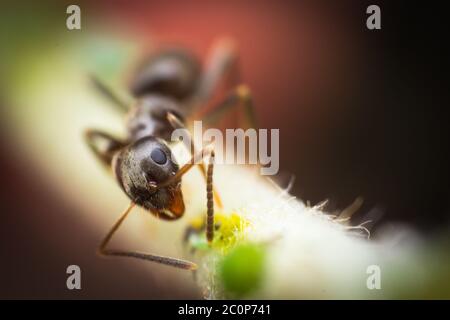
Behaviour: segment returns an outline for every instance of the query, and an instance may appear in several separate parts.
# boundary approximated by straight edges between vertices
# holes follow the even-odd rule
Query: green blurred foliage
[[[219,267],[219,275],[222,282],[225,293],[231,297],[238,298],[247,295],[256,290],[261,286],[264,276],[266,256],[264,247],[260,245],[245,243],[237,246],[226,256],[223,259]]]

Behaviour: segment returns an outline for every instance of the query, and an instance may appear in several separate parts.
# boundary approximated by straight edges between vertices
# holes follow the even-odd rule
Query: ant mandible
[[[223,39],[212,47],[209,60],[203,73],[200,63],[192,54],[182,49],[169,49],[156,52],[139,68],[131,82],[130,90],[136,101],[129,107],[103,83],[97,77],[90,78],[96,88],[126,114],[127,137],[123,139],[116,138],[102,131],[92,129],[86,130],[85,137],[88,145],[100,161],[112,170],[119,185],[131,200],[130,204],[104,238],[98,249],[98,253],[103,256],[112,256],[131,257],[155,262],[187,270],[196,270],[196,265],[189,261],[152,254],[112,249],[107,248],[107,244],[136,204],[163,220],[177,220],[183,216],[185,209],[181,188],[181,177],[195,165],[194,159],[202,159],[198,165],[206,182],[207,200],[206,236],[209,243],[214,239],[214,202],[218,207],[222,207],[221,199],[213,186],[214,151],[211,145],[197,152],[194,145],[192,160],[180,167],[176,162],[168,145],[169,140],[174,129],[184,127],[188,117],[191,119],[199,116],[201,107],[205,106],[222,82],[229,88],[234,87],[224,100],[203,114],[202,119],[208,124],[213,123],[234,106],[244,106],[248,126],[256,127],[251,96],[246,86],[237,84],[238,72],[236,50],[231,40]],[[203,159],[209,155],[208,166],[204,164]]]

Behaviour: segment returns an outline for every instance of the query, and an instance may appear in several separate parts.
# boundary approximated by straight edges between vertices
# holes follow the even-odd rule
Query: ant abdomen
[[[132,94],[136,97],[140,97],[146,94],[159,94],[169,96],[178,100],[183,100],[193,95],[197,88],[200,76],[201,70],[199,61],[192,55],[186,51],[181,49],[170,49],[159,53],[149,58],[146,62],[141,65],[132,82],[130,87]]]

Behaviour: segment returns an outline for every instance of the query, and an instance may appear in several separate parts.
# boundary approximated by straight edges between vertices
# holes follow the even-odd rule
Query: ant
[[[233,88],[222,101],[203,114],[202,119],[208,124],[216,122],[227,111],[234,107],[240,106],[244,107],[248,126],[256,127],[251,94],[246,85],[237,85],[238,73],[236,49],[231,40],[223,39],[214,45],[209,56],[209,61],[203,71],[199,60],[185,49],[175,48],[161,50],[152,54],[148,60],[138,68],[131,82],[130,90],[136,101],[129,106],[125,103],[96,77],[91,77],[94,87],[107,98],[126,115],[127,138],[119,139],[99,130],[89,129],[85,132],[86,142],[98,159],[112,170],[119,185],[132,202],[121,215],[100,244],[97,252],[103,256],[129,257],[151,261],[187,270],[194,270],[198,267],[193,262],[152,254],[112,249],[107,248],[108,243],[133,208],[137,205],[148,211],[160,219],[170,221],[177,220],[183,216],[185,209],[181,187],[181,177],[197,164],[206,183],[207,204],[206,233],[208,243],[212,242],[214,235],[214,204],[221,208],[223,207],[220,196],[213,186],[214,150],[211,144],[198,152],[193,144],[192,160],[180,167],[169,148],[171,133],[178,128],[184,128],[188,118],[197,118],[208,103],[219,86],[224,84],[229,88]],[[208,166],[204,164],[203,159],[209,156]],[[193,159],[202,159],[198,163]]]

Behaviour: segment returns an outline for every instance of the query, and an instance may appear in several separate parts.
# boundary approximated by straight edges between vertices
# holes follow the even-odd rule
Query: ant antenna
[[[186,129],[184,125],[178,117],[174,114],[170,112],[167,113],[167,118],[168,120],[174,129],[184,128],[189,136],[188,142],[183,139],[185,146],[190,153],[192,147],[194,154],[197,154],[197,149],[195,145],[190,132]],[[214,186],[212,186],[214,199],[216,202],[219,208],[223,208],[223,205],[222,200],[218,192]],[[208,178],[207,175],[207,169],[202,160],[199,165],[200,165],[200,169],[206,183]],[[196,159],[198,158],[194,158],[192,159]]]
[[[133,201],[121,215],[114,225],[111,228],[101,243],[98,249],[98,254],[105,256],[115,256],[128,257],[140,259],[155,262],[166,265],[171,266],[182,269],[189,270],[197,270],[197,265],[189,261],[169,257],[131,251],[127,251],[111,249],[106,248],[112,237],[121,225],[131,211],[136,205]]]

